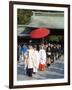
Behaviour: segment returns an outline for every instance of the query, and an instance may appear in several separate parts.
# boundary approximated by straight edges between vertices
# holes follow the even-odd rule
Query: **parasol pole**
[[[42,39],[42,43],[44,43],[44,36]]]

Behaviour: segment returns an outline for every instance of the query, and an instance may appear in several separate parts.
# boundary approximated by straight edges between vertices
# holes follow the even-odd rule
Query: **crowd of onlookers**
[[[43,43],[38,45],[30,43],[29,45],[25,43],[22,45],[19,44],[17,48],[17,62],[20,62],[18,61],[23,60],[24,64],[24,73],[29,76],[33,76],[31,75],[34,74],[37,72],[39,71],[37,70],[44,71],[46,67],[48,67],[53,63],[54,63],[55,60],[59,60],[59,59],[63,54],[64,56],[64,46],[60,44],[55,44],[51,43],[43,44]]]

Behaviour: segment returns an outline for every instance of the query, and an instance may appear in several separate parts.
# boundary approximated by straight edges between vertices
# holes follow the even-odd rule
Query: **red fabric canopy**
[[[36,39],[45,37],[46,36],[49,34],[49,30],[45,28],[40,28],[33,30],[30,34],[31,39],[32,38],[36,38]]]

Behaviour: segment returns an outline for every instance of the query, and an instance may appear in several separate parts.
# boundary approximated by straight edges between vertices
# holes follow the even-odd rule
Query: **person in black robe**
[[[46,50],[47,59],[46,64],[47,62],[47,67],[50,66],[51,62],[51,48],[50,44],[49,44]]]

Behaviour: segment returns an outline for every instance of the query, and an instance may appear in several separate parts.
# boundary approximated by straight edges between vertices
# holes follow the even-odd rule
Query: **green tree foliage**
[[[33,14],[31,10],[19,9],[17,11],[17,24],[28,24],[30,22],[32,14]]]
[[[54,41],[59,42],[63,37],[60,35],[56,36],[58,35],[53,35],[48,38],[49,40],[50,41]]]

